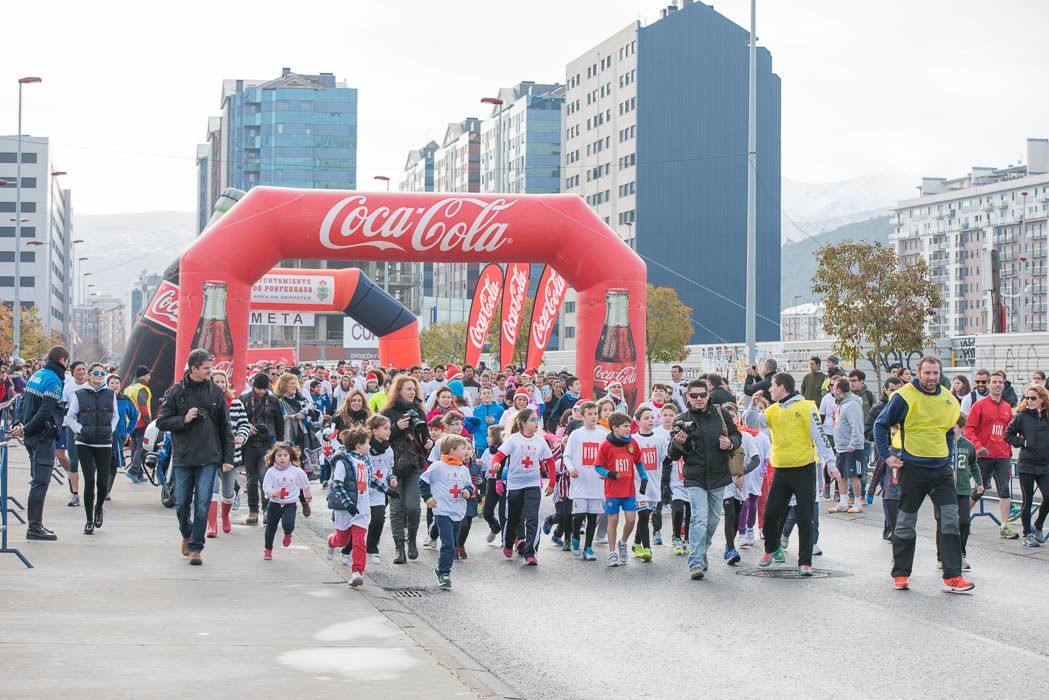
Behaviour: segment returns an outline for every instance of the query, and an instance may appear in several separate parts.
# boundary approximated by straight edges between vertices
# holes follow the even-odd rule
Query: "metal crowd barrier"
[[[5,433],[0,442],[0,553],[8,553],[16,555],[27,568],[33,568],[32,563],[17,549],[8,546],[9,513],[25,524],[25,520],[16,511],[9,511],[8,505],[9,501],[20,509],[24,508],[17,500],[8,496],[8,462],[9,438]]]

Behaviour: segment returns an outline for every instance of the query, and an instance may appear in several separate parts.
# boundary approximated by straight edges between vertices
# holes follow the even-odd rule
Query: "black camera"
[[[415,432],[423,430],[427,427],[426,421],[420,417],[420,416],[415,410],[408,410],[401,417],[409,419],[409,424],[408,429]]]
[[[671,432],[674,434],[683,431],[690,434],[694,423],[693,421],[686,421],[682,419],[678,419],[673,422]]]
[[[267,434],[268,429],[266,423],[254,423],[253,426],[256,430],[256,434],[261,436]]]
[[[198,407],[197,418],[205,420],[209,419],[210,417],[209,411],[203,407]]]

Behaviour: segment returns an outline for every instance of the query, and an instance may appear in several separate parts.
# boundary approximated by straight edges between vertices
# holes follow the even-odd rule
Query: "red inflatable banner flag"
[[[567,290],[567,282],[553,267],[546,265],[539,282],[533,307],[527,354],[526,366],[530,368],[539,366],[546,349]]]
[[[465,364],[476,366],[480,358],[498,304],[503,283],[503,271],[501,266],[491,262],[481,272],[474,291],[466,338]]]
[[[521,319],[524,303],[527,293],[530,275],[530,265],[525,263],[511,263],[507,267],[504,285],[501,309],[500,350],[500,366],[504,367],[513,361],[513,355],[521,325]]]

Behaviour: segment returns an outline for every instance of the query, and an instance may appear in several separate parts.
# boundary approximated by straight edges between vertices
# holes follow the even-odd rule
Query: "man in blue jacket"
[[[474,448],[478,458],[488,446],[488,430],[490,426],[498,424],[505,410],[502,406],[494,402],[494,394],[491,387],[482,387],[479,391],[479,404],[473,408],[473,417],[479,419],[481,425],[473,434]]]
[[[58,537],[42,523],[44,503],[50,481],[55,459],[55,441],[62,427],[66,408],[62,401],[65,373],[70,357],[69,351],[61,346],[54,346],[49,350],[44,367],[33,374],[27,383],[20,413],[12,429],[13,434],[23,438],[29,455],[31,467],[31,485],[27,503],[28,524],[26,537],[30,540],[54,541]]]

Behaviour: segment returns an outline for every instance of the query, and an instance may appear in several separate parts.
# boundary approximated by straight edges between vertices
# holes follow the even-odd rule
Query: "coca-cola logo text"
[[[365,195],[354,195],[341,200],[334,205],[323,219],[320,229],[320,241],[327,248],[336,250],[369,247],[382,251],[389,250],[405,251],[406,247],[397,240],[410,233],[410,248],[417,252],[431,251],[494,252],[512,240],[505,237],[508,223],[495,221],[499,214],[513,206],[514,202],[498,199],[489,202],[475,198],[455,197],[443,199],[425,208],[376,206],[370,209]],[[469,213],[473,209],[471,221]]]
[[[595,382],[600,382],[602,387],[606,387],[612,382],[618,382],[625,387],[636,384],[637,380],[637,371],[635,365],[627,365],[619,367],[605,367],[601,365],[595,365],[594,370],[594,378]]]
[[[478,314],[474,323],[470,328],[468,334],[469,340],[473,346],[479,349],[483,347],[488,328],[490,327],[500,292],[500,283],[491,277],[486,277],[482,280],[483,286],[478,292]]]
[[[533,324],[533,334],[536,346],[541,349],[545,349],[549,339],[549,333],[553,326],[559,309],[566,290],[566,280],[556,272],[552,272],[541,291],[543,295],[543,303],[536,321]]]
[[[145,313],[145,317],[151,321],[174,332],[177,332],[179,287],[167,281],[163,281],[157,290],[150,304]]]
[[[512,274],[508,284],[509,306],[507,310],[506,317],[502,322],[502,331],[504,339],[512,346],[516,344],[517,334],[520,324],[520,318],[527,289],[528,277],[528,268],[511,268]]]

